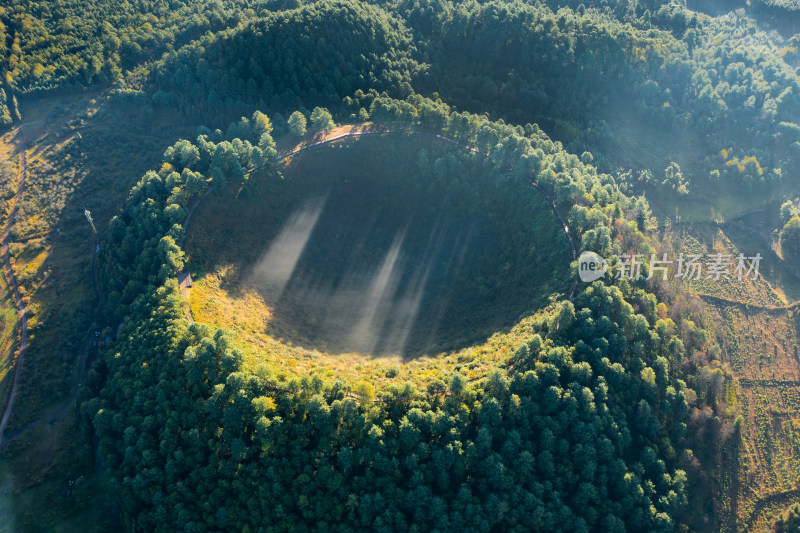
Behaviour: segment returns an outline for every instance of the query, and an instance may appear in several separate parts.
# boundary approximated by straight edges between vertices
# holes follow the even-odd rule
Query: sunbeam
[[[385,256],[380,267],[374,276],[365,295],[364,303],[360,313],[360,319],[349,335],[351,343],[360,351],[369,352],[373,351],[379,340],[380,331],[392,308],[392,302],[403,270],[397,267],[405,232],[401,230],[395,238],[391,247]]]
[[[308,201],[295,211],[289,218],[262,258],[253,269],[250,281],[260,288],[269,301],[277,302],[281,296],[297,266],[299,260],[313,231],[316,226],[325,204],[326,198],[317,198]]]

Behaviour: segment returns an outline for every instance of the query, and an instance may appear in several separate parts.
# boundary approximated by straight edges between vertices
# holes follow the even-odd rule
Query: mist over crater
[[[249,194],[236,199],[238,223],[215,228],[214,251],[205,246],[202,256],[213,257],[212,264],[236,263],[240,285],[258,293],[270,308],[272,319],[267,328],[284,333],[301,346],[332,353],[394,354],[408,356],[440,353],[484,340],[493,333],[513,325],[521,316],[541,306],[550,293],[562,289],[569,262],[566,244],[548,203],[527,183],[512,183],[479,157],[453,147],[425,146],[417,139],[364,139],[339,146],[320,148],[297,157],[284,168],[282,181],[274,183],[253,183]]]

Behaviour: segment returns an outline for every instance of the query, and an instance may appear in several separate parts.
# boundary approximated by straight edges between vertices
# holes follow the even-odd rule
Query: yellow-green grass
[[[411,359],[388,355],[379,357],[355,353],[331,354],[298,346],[269,327],[272,314],[269,307],[255,290],[240,286],[233,288],[226,284],[226,277],[233,275],[233,267],[224,267],[219,272],[204,276],[191,291],[188,303],[193,320],[232,331],[236,343],[245,355],[246,364],[253,368],[266,361],[285,369],[285,376],[318,374],[337,378],[353,384],[363,380],[373,383],[377,388],[398,381],[408,381],[422,387],[435,380],[459,371],[470,381],[484,377],[488,370],[497,366],[533,336],[533,324],[551,309],[549,308],[521,320],[506,332],[497,333],[481,344],[453,352]]]
[[[30,341],[17,400],[9,424],[12,431],[61,407],[78,378],[75,374],[88,349],[92,327],[94,295],[91,265],[96,235],[83,213],[84,207],[91,211],[95,226],[100,232],[118,209],[133,184],[150,168],[157,167],[164,147],[188,133],[187,128],[165,125],[161,128],[147,128],[135,109],[120,107],[102,96],[75,95],[66,97],[49,97],[23,102],[25,121],[19,126],[27,143],[28,164],[26,186],[12,230],[10,247],[16,273],[28,310]]]
[[[791,494],[800,487],[800,387],[784,385],[750,385],[744,391],[747,405],[743,435],[739,483],[740,488],[738,509],[741,525],[752,523],[751,531],[760,531],[768,526],[772,518],[769,512],[759,511],[765,501],[787,493]]]
[[[120,207],[132,185],[149,169],[158,166],[164,147],[192,133],[188,127],[174,127],[178,120],[166,113],[160,128],[146,123],[135,108],[113,107],[104,97],[77,95],[24,100],[22,131],[27,145],[28,171],[26,187],[11,234],[14,269],[21,281],[29,315],[29,342],[18,393],[7,430],[9,436],[35,422],[39,423],[3,447],[0,463],[0,486],[4,484],[2,473],[11,472],[10,491],[0,492],[0,503],[10,496],[18,531],[94,531],[119,529],[107,525],[98,496],[112,490],[93,475],[92,460],[75,459],[91,453],[92,437],[77,430],[70,390],[80,381],[86,384],[85,376],[76,375],[82,361],[91,349],[94,296],[91,265],[95,236],[82,211],[89,208],[100,232]],[[0,143],[0,152],[9,155],[16,188],[19,160],[13,135],[5,135]],[[79,503],[65,497],[66,479],[86,476]],[[4,348],[0,365],[0,372],[8,372]],[[2,404],[9,393],[1,381]],[[40,441],[54,447],[41,448]],[[16,340],[16,322],[11,330]],[[8,321],[0,330],[7,331]]]
[[[10,292],[6,283],[5,276],[0,276],[0,412],[5,409],[13,381],[13,371],[16,358],[15,353],[18,343],[18,329],[19,317]]]
[[[666,235],[665,241],[677,252],[692,253],[720,253],[753,255],[759,251],[764,257],[760,271],[764,279],[753,282],[703,280],[682,283],[681,288],[726,299],[706,299],[701,312],[706,323],[712,324],[722,350],[719,361],[734,372],[737,383],[726,395],[725,399],[733,414],[742,414],[743,422],[738,445],[738,464],[721,465],[723,469],[730,467],[737,482],[723,489],[719,495],[723,507],[736,513],[735,528],[724,531],[743,531],[748,524],[750,532],[764,530],[780,507],[800,498],[800,434],[800,316],[795,309],[773,309],[786,303],[778,296],[784,293],[783,277],[775,275],[777,257],[768,255],[756,239],[743,239],[740,234],[745,232],[738,223],[720,226],[700,223],[676,225]]]
[[[736,371],[738,386],[725,398],[734,415],[741,414],[743,418],[742,428],[736,441],[738,445],[738,464],[722,464],[722,469],[731,468],[738,479],[735,491],[733,485],[719,495],[728,509],[736,509],[736,528],[729,531],[742,531],[747,523],[752,525],[751,531],[760,531],[769,525],[771,514],[765,505],[777,496],[800,488],[800,418],[798,402],[800,398],[800,366],[794,354],[798,336],[797,319],[785,313],[779,314],[762,310],[747,310],[736,305],[708,304],[706,308],[722,342],[723,350],[721,357],[722,364]],[[795,502],[800,495],[792,493]]]
[[[208,197],[195,213],[187,238],[188,269],[193,273],[195,283],[189,294],[189,312],[195,321],[232,330],[250,367],[265,362],[284,368],[286,375],[311,375],[319,373],[352,382],[367,380],[379,388],[396,380],[413,382],[422,387],[457,371],[472,379],[478,379],[531,337],[534,318],[530,316],[550,304],[552,295],[565,292],[569,284],[569,251],[563,235],[548,204],[541,200],[539,226],[524,230],[553,235],[553,254],[540,270],[542,277],[526,281],[539,290],[510,321],[497,327],[481,339],[437,343],[414,355],[393,353],[376,354],[327,344],[325,339],[309,339],[308,333],[293,322],[297,315],[281,315],[249,278],[249,265],[264,250],[291,209],[281,204],[287,197],[278,195],[276,185],[265,183],[263,176],[253,175],[246,189],[233,187]],[[339,141],[332,147],[311,148],[284,167],[284,180],[300,180],[302,190],[310,198],[325,189],[324,180],[336,173],[333,169],[351,160],[347,150],[377,150],[383,145],[398,146],[398,137],[389,135],[355,142]],[[459,149],[425,137],[401,140],[403,150],[409,150],[408,157],[416,161],[419,148],[424,148],[432,161],[436,154],[458,153]],[[368,174],[375,180],[387,179],[394,169],[376,168]],[[357,211],[363,206],[364,198],[358,198],[346,207]]]
[[[687,280],[686,285],[697,293],[720,297],[751,305],[769,307],[781,306],[786,304],[779,293],[771,284],[768,278],[774,266],[763,247],[741,249],[715,224],[696,223],[691,225],[675,225],[663,236],[672,248],[672,259],[677,260],[683,253],[686,260],[692,255],[702,255],[704,268],[699,279]],[[741,280],[734,270],[736,259],[740,253],[747,257],[753,257],[759,252],[763,257],[760,263],[758,279],[752,279],[754,274],[746,275],[748,266],[743,272]],[[709,276],[706,265],[711,263],[716,254],[730,255],[731,266],[729,280],[722,276],[718,279]]]

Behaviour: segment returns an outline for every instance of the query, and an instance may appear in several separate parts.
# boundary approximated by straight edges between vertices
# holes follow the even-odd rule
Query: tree
[[[331,131],[335,126],[335,124],[330,113],[327,109],[319,107],[315,107],[310,116],[312,127],[315,130],[326,133]]]
[[[794,201],[790,200],[782,204],[780,210],[780,220],[782,224],[786,224],[793,218],[800,215],[800,199],[795,199]]]
[[[102,354],[108,375],[101,395],[86,406],[99,436],[98,452],[120,483],[123,503],[143,529],[256,529],[260,523],[286,524],[289,529],[312,529],[325,521],[355,530],[367,522],[377,529],[405,530],[412,521],[443,530],[509,530],[534,518],[547,531],[669,531],[685,497],[686,478],[662,448],[681,453],[690,390],[677,377],[682,365],[672,365],[670,342],[681,343],[667,313],[645,289],[619,288],[599,280],[550,310],[532,326],[537,333],[509,359],[482,371],[459,367],[447,382],[437,366],[429,366],[420,387],[390,383],[369,373],[353,386],[347,381],[290,373],[268,361],[250,369],[231,334],[199,323],[187,324],[175,276],[185,265],[181,228],[189,203],[211,177],[221,190],[226,180],[239,181],[249,165],[275,144],[263,126],[258,147],[238,137],[213,143],[200,135],[197,147],[201,164],[192,169],[149,171],[131,191],[125,213],[110,224],[104,284],[114,290],[108,297],[125,321],[113,349]],[[647,201],[626,200],[597,184],[575,156],[564,156],[554,166],[565,183],[550,182],[559,191],[580,180],[580,190],[594,194],[597,207],[574,209],[569,221],[597,236],[582,243],[607,242],[598,249],[612,247],[606,214],[614,203],[621,236],[638,233],[626,215],[636,212],[647,222]],[[518,130],[492,122],[503,143],[497,155],[507,165],[549,141],[526,144]],[[485,159],[457,150],[471,165],[463,176],[476,198],[498,185],[485,176]],[[725,376],[712,370],[700,376],[704,396],[724,392]],[[415,109],[383,102],[382,110],[389,119],[415,118]],[[456,115],[460,135],[477,135],[476,115]],[[451,173],[458,159],[452,154],[420,167],[434,174],[436,165]],[[163,156],[176,161],[195,151],[181,143]],[[692,349],[710,343],[705,332],[692,326]],[[502,179],[507,194],[530,189],[527,183]],[[257,497],[266,477],[271,479],[268,493]],[[386,378],[396,377],[400,367],[386,370]],[[238,132],[254,137],[242,121]],[[630,246],[642,254],[645,241]],[[534,212],[521,201],[519,212]],[[483,142],[494,137],[484,130]]]
[[[259,142],[258,147],[262,152],[263,157],[265,161],[273,160],[277,156],[277,152],[276,147],[274,140],[270,134],[265,131],[261,136]]]
[[[689,191],[682,172],[679,165],[672,161],[669,166],[665,170],[665,179],[662,183],[662,185],[675,189],[682,195],[687,195]]]
[[[796,216],[784,225],[781,241],[784,258],[796,258],[800,257],[800,217]]]
[[[250,122],[255,133],[256,138],[261,138],[265,134],[271,134],[273,130],[273,126],[268,116],[259,111],[255,111]]]
[[[775,533],[800,533],[800,505],[794,504],[781,515],[777,521],[773,524],[772,529]]]
[[[306,119],[304,115],[298,111],[294,111],[291,115],[288,121],[289,132],[293,135],[300,137],[306,134]]]
[[[164,160],[170,163],[174,167],[181,170],[192,166],[200,160],[200,154],[199,149],[188,140],[182,139],[177,142],[166,150],[164,154]]]
[[[361,380],[356,386],[354,392],[359,398],[359,402],[362,408],[366,409],[372,402],[375,396],[375,391],[374,387],[371,383]]]

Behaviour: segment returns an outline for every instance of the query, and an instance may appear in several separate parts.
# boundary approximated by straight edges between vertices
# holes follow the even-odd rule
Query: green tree
[[[273,130],[273,126],[268,116],[260,111],[255,111],[250,122],[255,133],[255,138],[261,138],[265,134],[271,134]]]
[[[796,199],[793,201],[789,200],[782,204],[780,210],[780,220],[782,224],[786,224],[793,218],[800,215],[800,199]]]
[[[314,130],[326,133],[332,131],[335,125],[330,112],[327,109],[319,107],[315,107],[310,116],[312,127]]]
[[[294,111],[291,115],[288,121],[289,132],[293,135],[300,137],[306,134],[306,124],[307,124],[305,116],[299,111]]]
[[[781,240],[784,258],[800,258],[800,217],[796,216],[787,222],[783,229]]]

